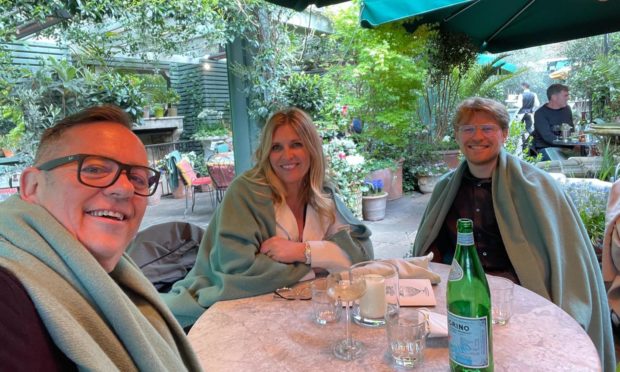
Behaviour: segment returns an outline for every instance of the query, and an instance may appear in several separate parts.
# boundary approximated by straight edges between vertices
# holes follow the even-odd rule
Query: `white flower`
[[[442,142],[451,142],[451,137],[448,135],[447,135],[442,138]]]
[[[346,157],[346,159],[347,163],[351,166],[363,165],[365,162],[365,160],[363,156],[359,155],[350,155]]]

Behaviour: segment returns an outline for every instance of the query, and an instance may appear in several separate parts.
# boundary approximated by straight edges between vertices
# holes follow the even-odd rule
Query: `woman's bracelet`
[[[311,263],[311,249],[310,245],[308,241],[305,241],[305,248],[304,252],[305,258],[305,264],[310,265]]]

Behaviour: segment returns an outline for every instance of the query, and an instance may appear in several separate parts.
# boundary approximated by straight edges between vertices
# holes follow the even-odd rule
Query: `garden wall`
[[[167,70],[171,85],[181,97],[178,115],[184,116],[181,140],[190,140],[193,133],[195,133],[198,122],[197,115],[205,108],[223,112],[223,119],[230,122],[230,116],[227,65],[226,61],[213,61],[209,60],[199,63],[180,63],[165,61],[145,62],[136,58],[120,57],[108,62],[108,65],[120,70],[142,72],[151,72],[159,70]],[[61,47],[54,43],[44,42],[20,42],[1,44],[11,52],[13,65],[23,67],[35,72],[38,68],[41,60],[51,57],[61,60],[71,60],[69,48]],[[202,148],[197,142],[194,147],[183,150],[202,152]],[[98,64],[94,60],[92,64]]]
[[[198,114],[205,109],[223,112],[223,119],[230,122],[229,88],[228,84],[227,65],[224,61],[209,61],[198,64],[185,64],[175,63],[171,65],[170,72],[171,85],[181,97],[178,112],[180,116],[184,116],[184,129],[181,140],[189,140],[196,131],[199,123]],[[193,150],[202,152],[202,148],[199,146]]]

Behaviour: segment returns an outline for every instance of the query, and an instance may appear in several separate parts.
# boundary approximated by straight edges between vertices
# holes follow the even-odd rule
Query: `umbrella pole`
[[[486,44],[493,40],[493,39],[507,27],[526,10],[537,0],[530,0],[519,12],[514,15],[501,27],[494,33],[489,37],[490,38],[483,43]]]
[[[443,22],[447,22],[449,21],[460,14],[466,11],[477,4],[481,0],[475,0],[474,2],[468,5],[462,9],[458,11],[443,19]]]

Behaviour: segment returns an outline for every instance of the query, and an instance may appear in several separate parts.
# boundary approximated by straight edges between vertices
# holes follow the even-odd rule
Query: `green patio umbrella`
[[[501,67],[501,70],[511,73],[515,73],[518,69],[516,65],[508,62],[503,59],[501,59],[493,64],[493,67]],[[476,62],[481,65],[490,64],[496,57],[491,55],[485,54],[478,54]]]
[[[615,0],[395,0],[363,0],[361,15],[361,22],[363,27],[373,27],[394,21],[411,19],[406,26],[413,29],[422,24],[437,23],[441,29],[468,34],[479,49],[494,52],[500,52],[612,32],[620,30],[620,1]]]

